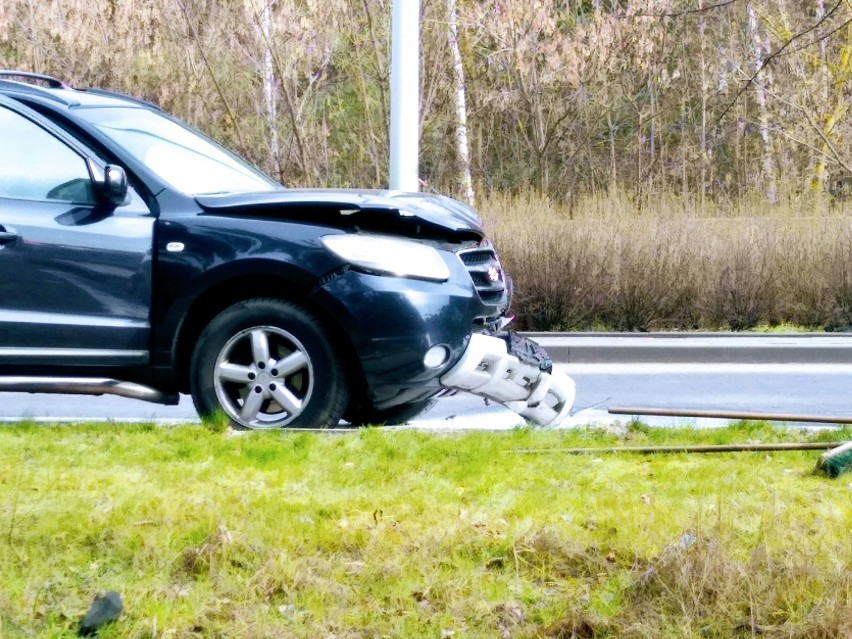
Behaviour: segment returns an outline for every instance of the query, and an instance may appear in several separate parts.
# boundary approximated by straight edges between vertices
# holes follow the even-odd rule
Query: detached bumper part
[[[473,334],[468,346],[458,363],[441,377],[441,383],[448,388],[459,389],[497,401],[523,417],[540,425],[550,426],[557,425],[566,417],[572,408],[575,396],[575,385],[572,379],[559,371],[545,372],[537,365],[523,362],[516,356],[508,352],[506,339],[479,334]]]

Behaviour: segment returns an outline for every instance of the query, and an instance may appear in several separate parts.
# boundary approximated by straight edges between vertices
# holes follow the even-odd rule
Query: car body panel
[[[400,219],[422,224],[427,224],[453,232],[464,232],[481,240],[484,236],[480,219],[474,211],[461,203],[446,196],[381,190],[329,189],[288,189],[283,191],[197,196],[196,200],[206,210],[226,214],[230,212],[275,211],[284,218],[291,216],[299,220],[298,210],[308,207],[318,211],[337,210],[338,216],[332,223],[338,227],[361,226],[358,220],[371,212],[388,218],[387,224]]]
[[[258,297],[279,298],[299,303],[325,325],[342,351],[359,393],[352,401],[382,408],[427,397],[441,390],[439,376],[461,357],[473,332],[507,312],[510,288],[484,301],[458,251],[488,247],[479,217],[470,207],[445,196],[380,190],[273,188],[269,191],[195,195],[180,192],[86,119],[87,110],[111,106],[160,112],[155,106],[116,95],[59,88],[34,88],[0,79],[0,92],[30,106],[101,163],[115,163],[126,170],[134,195],[133,204],[94,219],[91,212],[32,208],[46,230],[37,232],[9,213],[8,220],[43,245],[23,244],[20,248],[47,265],[47,271],[34,270],[23,275],[29,288],[41,283],[44,289],[20,305],[20,312],[37,314],[30,320],[7,314],[22,331],[16,338],[3,337],[3,308],[0,304],[0,368],[7,370],[2,348],[27,343],[27,322],[55,327],[64,304],[71,319],[61,331],[72,343],[90,346],[106,344],[144,354],[137,360],[97,360],[98,374],[113,373],[117,379],[139,381],[166,392],[187,391],[186,369],[192,348],[204,326],[228,306]],[[340,234],[384,234],[424,243],[436,249],[449,268],[450,278],[439,282],[368,273],[344,261],[321,244],[323,235]],[[42,374],[60,368],[66,373],[89,364],[72,356],[63,360],[34,360],[30,371]],[[423,357],[433,346],[444,346],[447,356],[441,365],[428,368]],[[0,277],[4,260],[13,265],[16,255],[7,248],[0,249]]]
[[[155,348],[160,362],[174,355],[178,333],[182,321],[193,305],[208,291],[231,281],[255,280],[276,280],[286,283],[289,290],[267,290],[267,296],[284,295],[299,297],[310,291],[324,274],[341,266],[341,260],[322,249],[319,238],[326,230],[307,225],[284,225],[274,220],[247,220],[196,215],[159,220],[156,231],[157,267],[154,321],[158,329]]]
[[[323,310],[350,339],[363,370],[370,401],[377,406],[393,405],[398,395],[425,385],[438,389],[437,377],[461,356],[472,330],[471,318],[481,311],[481,304],[472,285],[453,277],[446,283],[420,281],[374,275],[348,270],[316,290],[307,298],[312,305]],[[447,360],[440,368],[429,368],[424,365],[424,356],[432,346],[443,346],[447,352]]]
[[[60,203],[22,202],[0,198],[0,222],[8,230],[13,229],[19,239],[0,248],[0,342],[5,348],[61,348],[110,349],[118,360],[137,363],[148,359],[152,281],[152,239],[153,218],[141,216],[100,216],[90,208]],[[0,363],[8,361],[15,354],[0,352]],[[110,363],[108,358],[98,363]]]
[[[0,197],[0,227],[15,238],[0,245],[0,365],[10,364],[97,365],[144,364],[149,360],[150,318],[152,283],[152,243],[154,219],[139,197],[132,194],[120,212],[108,210],[96,203]],[[33,123],[86,161],[96,158],[86,147],[23,106],[4,100],[1,107]]]

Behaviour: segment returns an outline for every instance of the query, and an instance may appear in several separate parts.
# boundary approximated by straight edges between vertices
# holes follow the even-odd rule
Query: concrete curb
[[[801,333],[793,334],[693,333],[524,333],[547,350],[554,362],[561,363],[715,363],[738,364],[852,364],[852,334]]]

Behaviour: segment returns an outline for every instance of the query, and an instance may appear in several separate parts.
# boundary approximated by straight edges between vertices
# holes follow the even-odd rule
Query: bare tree
[[[282,174],[281,159],[277,118],[277,90],[275,84],[272,43],[272,8],[277,0],[268,0],[263,4],[261,23],[261,33],[263,41],[263,60],[262,71],[264,100],[269,138],[270,155],[276,167],[279,178]]]
[[[751,52],[755,76],[763,71],[763,77],[755,80],[754,84],[758,107],[758,117],[759,129],[763,144],[763,155],[762,168],[766,187],[765,196],[773,204],[777,202],[778,197],[773,156],[772,139],[770,131],[770,118],[768,106],[766,85],[770,82],[768,71],[764,64],[764,52],[769,53],[769,49],[761,31],[758,17],[753,2],[747,2],[748,25],[751,47]]]
[[[456,117],[455,128],[456,148],[459,166],[459,181],[462,187],[462,191],[469,204],[474,205],[475,196],[472,182],[468,136],[466,93],[464,69],[459,43],[458,16],[456,4],[456,0],[447,0],[447,11],[449,23],[449,44],[451,55],[455,93],[455,105]]]

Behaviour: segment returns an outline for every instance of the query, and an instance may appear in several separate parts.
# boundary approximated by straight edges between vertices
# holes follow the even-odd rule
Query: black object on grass
[[[109,591],[103,595],[96,597],[83,619],[81,621],[78,630],[78,635],[83,636],[90,636],[94,635],[106,624],[116,620],[120,615],[123,610],[123,603],[119,594],[114,591]]]
[[[846,442],[846,443],[827,451],[820,456],[817,465],[817,471],[822,472],[831,478],[835,478],[844,473],[852,471],[852,442]]]

